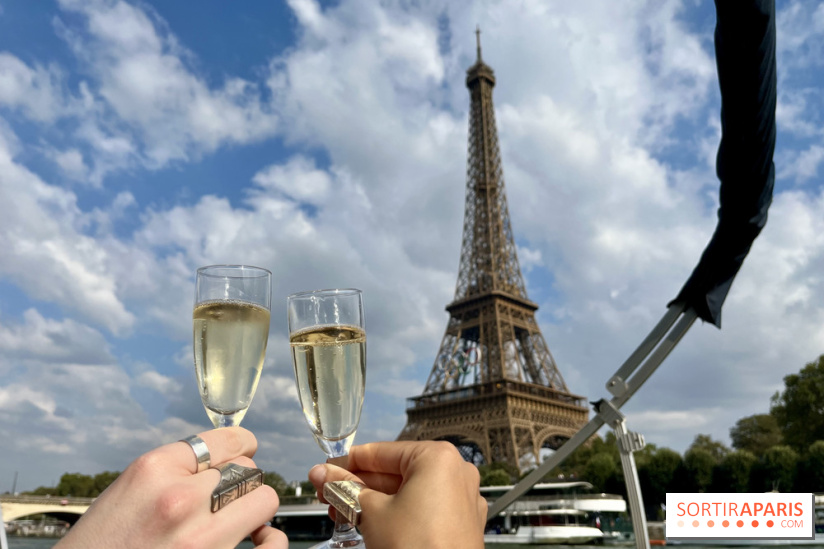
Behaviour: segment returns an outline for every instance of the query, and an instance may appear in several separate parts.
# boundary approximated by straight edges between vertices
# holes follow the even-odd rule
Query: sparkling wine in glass
[[[360,417],[364,394],[366,365],[366,339],[363,308],[362,291],[354,289],[333,289],[302,292],[287,297],[287,311],[291,351],[300,402],[307,422],[319,446],[331,460],[346,456],[353,442]],[[318,546],[334,549],[364,547],[363,541],[354,526],[338,513],[333,538]]]
[[[271,290],[271,272],[262,268],[243,265],[215,265],[198,268],[197,273],[193,317],[193,342],[195,369],[202,402],[215,428],[239,425],[252,401],[260,376],[267,346],[270,320]]]

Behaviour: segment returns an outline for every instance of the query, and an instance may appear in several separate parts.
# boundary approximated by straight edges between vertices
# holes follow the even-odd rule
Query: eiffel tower
[[[408,400],[407,423],[398,440],[447,440],[456,445],[464,458],[477,464],[497,462],[507,463],[521,470],[538,463],[541,448],[556,449],[588,422],[588,411],[583,398],[569,392],[535,320],[537,305],[528,299],[518,260],[508,210],[492,100],[495,78],[493,70],[482,61],[479,28],[476,32],[477,62],[467,70],[466,84],[471,97],[465,211],[459,271],[454,299],[446,308],[450,316],[441,345],[422,395]]]

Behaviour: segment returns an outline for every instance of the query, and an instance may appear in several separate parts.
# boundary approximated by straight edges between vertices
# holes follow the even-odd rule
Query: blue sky
[[[714,13],[712,2],[663,0],[611,3],[584,0],[571,3],[342,0],[331,4],[311,0],[183,3],[103,0],[0,0],[0,437],[3,446],[0,491],[9,490],[16,471],[19,491],[56,483],[62,473],[122,470],[138,453],[209,427],[194,384],[190,337],[194,270],[205,263],[246,263],[268,267],[274,274],[272,325],[264,374],[245,423],[259,438],[258,464],[291,480],[303,480],[310,465],[323,459],[300,415],[287,350],[284,297],[293,291],[332,286],[357,286],[365,291],[369,348],[366,404],[357,442],[395,438],[405,423],[405,399],[422,391],[449,316],[443,310],[455,291],[463,214],[469,97],[463,79],[475,56],[474,28],[481,26],[484,60],[496,70],[495,106],[511,217],[530,298],[538,303],[541,329],[571,391],[593,400],[607,396],[604,383],[654,325],[691,271],[715,226],[717,195],[714,160],[719,137],[719,102],[712,44]],[[824,232],[822,84],[824,5],[811,1],[782,0],[777,3],[779,92],[776,196],[768,224],[745,263],[725,306],[722,330],[697,324],[663,366],[625,408],[631,427],[650,442],[682,452],[700,432],[727,443],[729,429],[741,417],[766,411],[783,378],[824,352]]]

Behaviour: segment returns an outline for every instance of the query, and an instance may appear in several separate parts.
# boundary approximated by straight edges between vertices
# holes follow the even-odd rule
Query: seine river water
[[[58,539],[8,536],[8,543],[9,549],[51,549],[57,543]],[[289,549],[306,549],[316,544],[318,542],[290,542]],[[244,542],[239,545],[237,549],[251,549],[255,546],[250,542]]]
[[[50,549],[56,544],[57,540],[51,539],[14,537],[8,537],[9,549]],[[604,549],[604,545],[594,546],[585,546],[581,545],[569,546],[556,545],[538,546],[529,545],[529,549]],[[290,549],[306,549],[316,544],[318,542],[298,542],[296,541],[289,544]],[[507,546],[496,544],[487,546],[488,549],[513,549],[521,546]],[[239,545],[237,549],[251,549],[255,546],[249,542],[245,542]],[[721,547],[709,546],[702,546],[699,548],[692,546],[696,549],[721,549]],[[691,546],[683,545],[679,545],[679,549],[690,549]],[[616,546],[616,548],[622,548],[631,549],[631,546]]]

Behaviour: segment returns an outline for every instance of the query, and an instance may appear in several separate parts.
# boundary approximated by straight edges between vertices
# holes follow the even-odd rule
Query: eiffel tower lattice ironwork
[[[583,398],[569,392],[535,319],[536,304],[528,299],[518,260],[508,212],[492,97],[495,78],[493,70],[481,60],[480,30],[477,30],[477,62],[467,70],[466,84],[471,96],[465,213],[459,271],[454,299],[446,308],[450,317],[440,348],[422,395],[408,400],[406,424],[398,440],[447,440],[457,445],[465,459],[477,463],[505,462],[521,469],[538,461],[541,448],[556,448],[588,422],[588,411]]]

